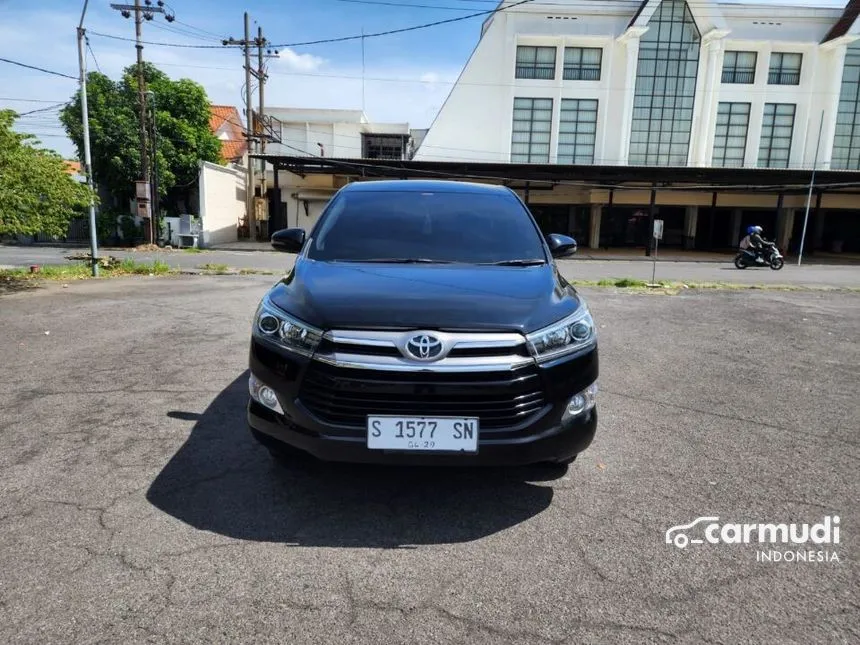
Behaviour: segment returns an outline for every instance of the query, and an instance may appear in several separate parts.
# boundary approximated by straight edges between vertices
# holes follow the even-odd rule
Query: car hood
[[[576,292],[558,273],[554,265],[527,267],[482,267],[458,265],[408,265],[320,262],[299,257],[293,270],[269,292],[272,303],[296,317],[322,329],[413,329],[507,331],[529,333],[559,320],[576,311],[583,304]]]

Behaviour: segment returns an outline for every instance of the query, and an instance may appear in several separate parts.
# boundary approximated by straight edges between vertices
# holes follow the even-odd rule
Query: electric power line
[[[56,103],[60,100],[37,99],[16,97],[0,97],[0,101],[20,102],[41,103]]]
[[[19,113],[18,116],[20,117],[29,115],[39,113],[47,112],[60,109],[68,103],[66,102],[62,102],[54,105],[42,108],[31,110],[27,112]]]
[[[99,73],[101,73],[101,69],[97,60],[94,52],[92,48],[88,37],[85,37],[86,46],[90,53],[94,62]]]
[[[4,58],[0,58],[0,62],[3,62],[25,68],[30,69],[65,78],[73,80],[79,80],[77,76],[73,76],[40,67],[27,64]]]
[[[369,38],[373,38],[425,29],[433,27],[462,21],[481,16],[485,16],[509,10],[511,8],[533,2],[536,0],[519,0],[519,2],[494,9],[476,12],[468,15],[421,24],[408,27],[372,33],[302,42],[279,44],[269,44],[270,47],[279,49],[322,44],[344,42]],[[139,41],[143,44],[170,47],[205,49],[221,49],[232,45],[202,45],[182,43],[171,43],[144,41]],[[135,39],[92,31],[88,33],[96,36],[132,42],[136,42]],[[240,47],[238,43],[232,47]]]

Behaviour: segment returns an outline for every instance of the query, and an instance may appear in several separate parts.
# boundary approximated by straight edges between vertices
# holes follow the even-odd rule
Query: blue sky
[[[241,37],[245,9],[273,43],[293,43],[394,29],[461,16],[495,7],[495,0],[377,0],[389,6],[337,0],[247,0],[245,5],[234,0],[170,0],[178,21],[170,24],[159,18],[144,25],[144,40],[217,46],[219,36]],[[365,40],[364,109],[373,121],[409,122],[412,127],[428,127],[478,40],[482,17],[409,33]],[[282,49],[280,58],[270,61],[270,78],[266,88],[267,104],[276,107],[362,108],[362,50],[360,41]],[[0,0],[0,56],[77,76],[76,30],[84,0]],[[213,102],[241,106],[242,56],[239,50],[174,48],[146,45],[143,55],[172,77],[189,77],[203,84]],[[90,0],[85,25],[91,33],[87,66],[117,77],[121,69],[135,61],[134,43],[96,36],[93,31],[133,38],[135,25],[110,8],[111,0]],[[67,100],[76,89],[76,82],[0,63],[0,107],[24,112]],[[43,143],[70,158],[75,152],[56,119],[56,111],[22,117],[20,129],[41,134]],[[801,5],[843,6],[841,0],[799,0]],[[438,9],[392,4],[435,5]]]

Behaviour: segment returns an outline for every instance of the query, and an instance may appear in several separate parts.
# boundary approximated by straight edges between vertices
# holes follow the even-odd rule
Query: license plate
[[[477,449],[479,422],[479,418],[369,416],[367,424],[368,437],[367,442],[368,448],[378,450],[407,451],[462,452],[476,453]]]

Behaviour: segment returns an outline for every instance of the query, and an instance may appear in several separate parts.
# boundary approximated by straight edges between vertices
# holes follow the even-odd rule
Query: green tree
[[[60,236],[66,233],[70,219],[82,213],[89,203],[90,191],[86,185],[77,181],[66,172],[66,167],[62,157],[51,151],[36,147],[37,139],[33,136],[12,131],[17,114],[10,110],[0,110],[0,234],[15,235],[31,235],[39,233]]]
[[[203,87],[188,79],[173,80],[151,64],[144,63],[145,89],[154,93],[154,101],[148,101],[148,124],[154,102],[157,134],[157,180],[160,198],[169,203],[196,181],[199,160],[222,164],[220,140],[209,130],[210,103]],[[136,65],[127,67],[121,79],[116,82],[98,72],[88,73],[88,104],[94,180],[104,187],[121,204],[133,196],[135,182],[142,177],[139,129],[139,100]],[[83,157],[83,135],[79,90],[68,106],[62,110],[60,117],[68,135]],[[149,162],[153,162],[152,147],[148,148]]]

